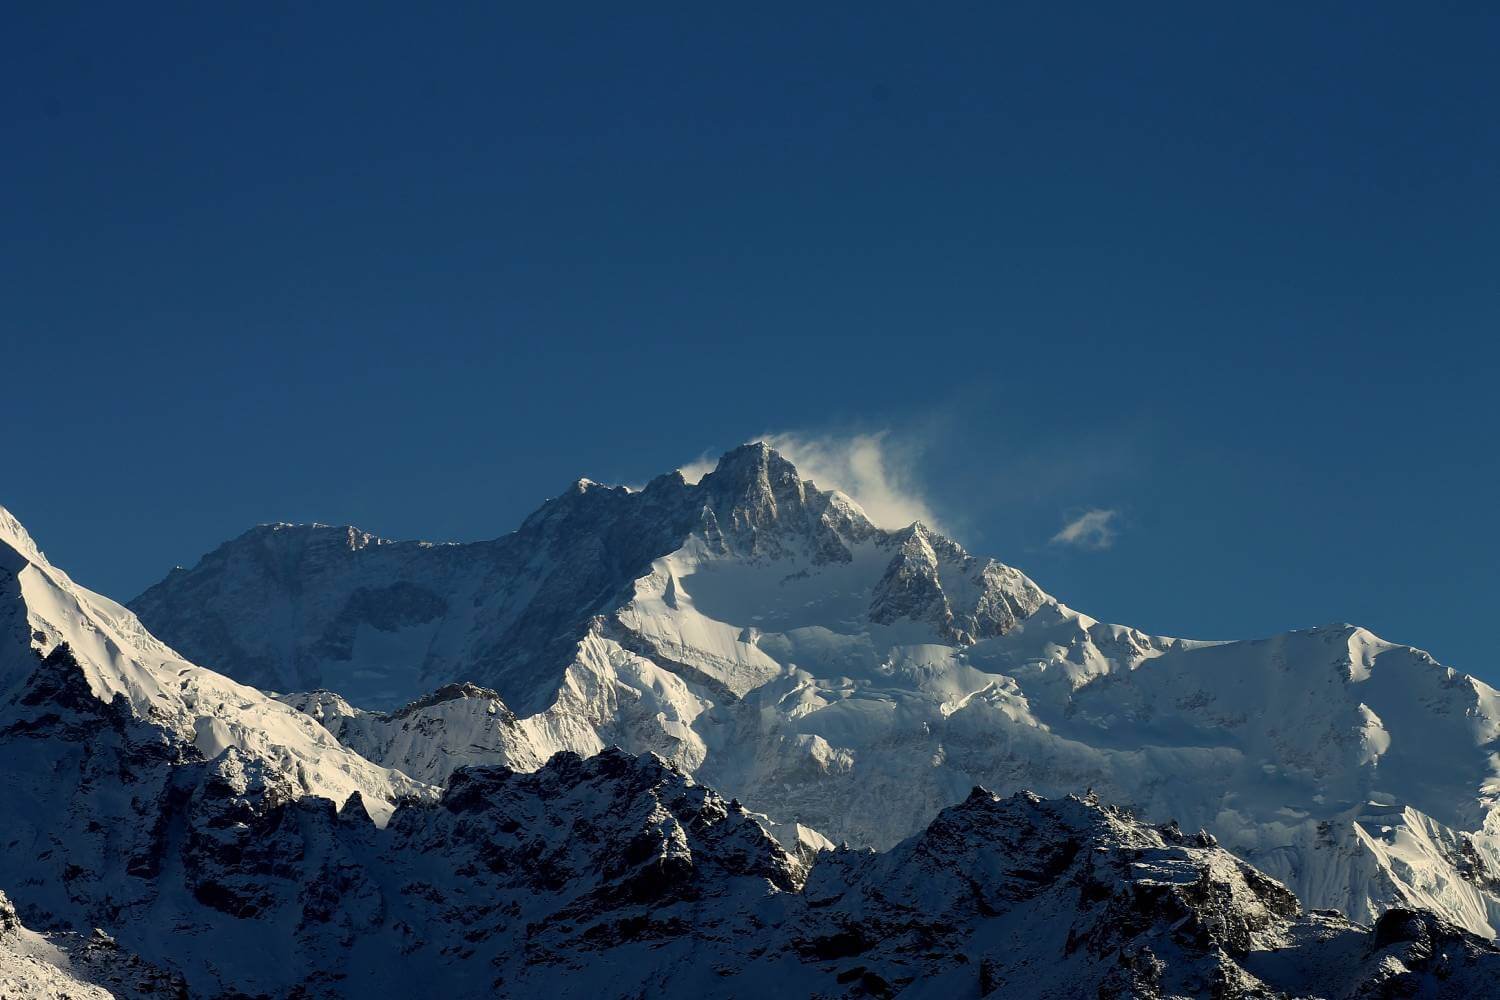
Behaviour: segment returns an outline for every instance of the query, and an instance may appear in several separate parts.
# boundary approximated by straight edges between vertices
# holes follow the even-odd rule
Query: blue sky
[[[861,441],[884,465],[865,485],[923,508],[970,548],[1019,565],[1074,607],[1160,633],[1230,638],[1348,619],[1499,682],[1500,656],[1490,647],[1500,572],[1494,383],[1500,371],[1500,127],[1494,113],[1500,16],[1480,6],[1264,5],[1235,12],[1192,5],[1015,6],[721,9],[649,14],[597,7],[543,15],[472,6],[272,5],[40,6],[10,12],[0,62],[0,322],[9,446],[0,496],[80,581],[122,599],[251,524],[268,520],[350,521],[394,537],[469,539],[499,535],[575,477],[631,483],[766,432],[788,435],[827,468]],[[1053,540],[1090,511],[1096,530]]]

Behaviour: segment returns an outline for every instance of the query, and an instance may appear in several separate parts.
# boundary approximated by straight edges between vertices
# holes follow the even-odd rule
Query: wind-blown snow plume
[[[912,469],[912,459],[903,449],[891,443],[887,431],[843,437],[831,435],[807,436],[797,433],[770,433],[760,437],[796,466],[802,476],[824,489],[836,489],[855,500],[876,525],[889,529],[902,528],[917,520],[937,530],[941,528],[931,508],[918,491]]]
[[[701,480],[704,476],[713,471],[717,463],[717,456],[706,450],[696,458],[680,467],[679,470],[686,482],[695,484]]]
[[[1052,543],[1087,549],[1106,549],[1113,545],[1117,532],[1115,525],[1119,512],[1111,509],[1090,509],[1071,520],[1050,539]]]

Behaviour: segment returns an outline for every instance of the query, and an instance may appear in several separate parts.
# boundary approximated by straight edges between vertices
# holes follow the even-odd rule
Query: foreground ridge
[[[884,854],[847,848],[823,853],[809,866],[778,846],[743,808],[700,786],[658,757],[608,749],[588,759],[564,752],[533,773],[481,766],[458,770],[439,801],[403,803],[382,832],[351,799],[340,812],[321,800],[250,797],[235,757],[226,754],[179,815],[163,819],[182,848],[157,859],[152,913],[180,929],[167,939],[126,913],[115,913],[120,948],[156,951],[185,977],[190,994],[365,996],[394,988],[452,996],[735,996],[742,995],[1075,997],[1442,995],[1478,994],[1500,971],[1500,950],[1426,913],[1394,910],[1370,930],[1328,913],[1303,916],[1293,894],[1200,835],[1145,824],[1091,799],[1000,798],[980,789],[940,814],[927,830]],[[91,871],[74,880],[86,895],[104,873]],[[271,965],[257,958],[273,950],[283,957]]]

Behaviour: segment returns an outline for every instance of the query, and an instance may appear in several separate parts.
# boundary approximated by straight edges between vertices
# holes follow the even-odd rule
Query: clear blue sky
[[[1492,5],[1252,5],[950,6],[809,12],[799,5],[639,14],[604,5],[551,16],[447,5],[294,4],[12,6],[0,50],[0,338],[8,447],[0,495],[79,581],[122,599],[256,521],[351,521],[390,536],[467,540],[501,534],[576,476],[630,483],[768,430],[824,437],[883,431],[898,468],[964,544],[1021,566],[1074,607],[1161,633],[1230,638],[1348,619],[1500,682],[1494,610],[1500,594],[1495,382],[1500,372],[1500,22]],[[1091,551],[1048,542],[1069,518],[1091,509],[1116,510],[1114,545]]]

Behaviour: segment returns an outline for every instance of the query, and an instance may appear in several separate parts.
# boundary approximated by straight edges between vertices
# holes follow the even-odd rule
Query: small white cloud
[[[1116,522],[1118,518],[1118,511],[1111,509],[1090,509],[1069,521],[1051,539],[1051,543],[1093,550],[1107,549],[1112,546],[1117,535]]]
[[[811,436],[799,433],[772,433],[759,437],[795,466],[803,479],[812,480],[819,488],[838,490],[857,502],[873,523],[884,528],[902,528],[917,520],[937,530],[942,530],[930,506],[920,494],[916,485],[914,454],[891,443],[886,432],[847,436],[823,435]]]

